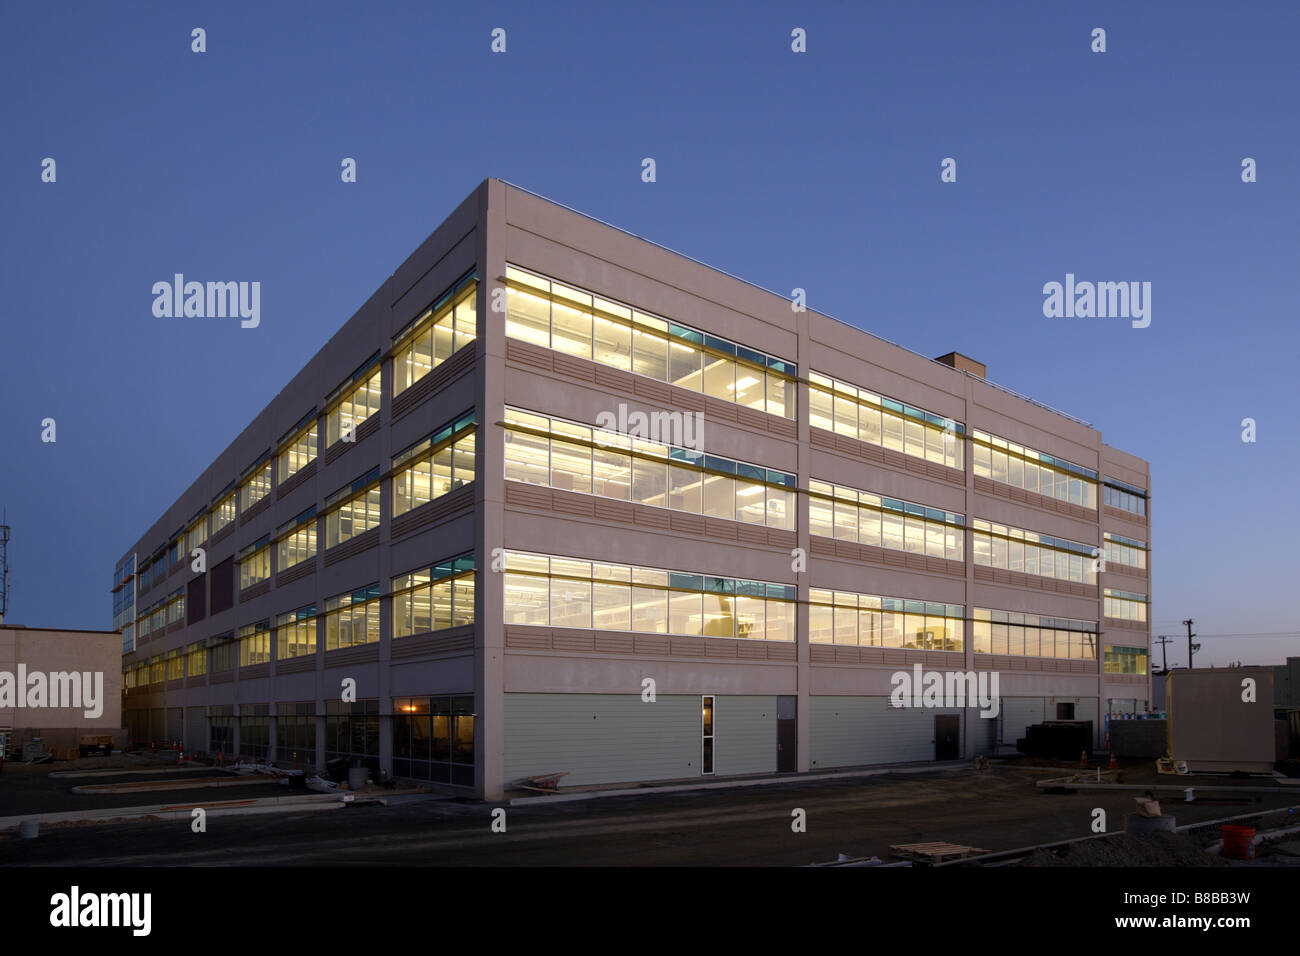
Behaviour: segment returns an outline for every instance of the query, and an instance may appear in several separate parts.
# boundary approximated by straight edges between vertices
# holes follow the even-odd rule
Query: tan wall
[[[1235,771],[1266,773],[1272,770],[1275,757],[1272,667],[1248,667],[1173,671],[1169,676],[1168,699],[1170,754],[1176,760],[1185,761],[1191,771]],[[1242,681],[1251,677],[1255,682],[1255,702],[1244,702]]]
[[[0,671],[13,675],[16,683],[20,665],[24,665],[28,674],[39,672],[46,674],[76,672],[102,675],[102,685],[95,696],[102,710],[98,718],[86,717],[82,707],[0,707],[0,727],[13,727],[16,739],[42,736],[48,746],[76,746],[75,734],[112,734],[121,727],[122,676],[121,671],[121,635],[115,632],[73,631],[0,627]],[[52,690],[47,687],[47,704],[53,701]],[[27,688],[17,687],[18,692],[25,694]]]

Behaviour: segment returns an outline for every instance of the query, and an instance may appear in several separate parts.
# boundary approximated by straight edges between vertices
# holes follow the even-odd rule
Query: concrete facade
[[[77,631],[0,625],[0,733],[7,737],[9,747],[18,749],[22,743],[39,738],[47,751],[75,749],[82,735],[112,736],[119,747],[122,742],[122,677],[120,635],[114,631]]]
[[[211,749],[214,718],[230,746],[249,732],[278,759],[287,716],[314,722],[316,760],[327,755],[326,739],[362,739],[370,762],[398,774],[405,758],[402,701],[446,696],[452,709],[472,698],[473,792],[490,800],[522,776],[567,771],[566,783],[612,783],[701,774],[701,699],[713,700],[713,774],[775,772],[793,749],[792,771],[936,757],[937,715],[956,715],[961,756],[1014,745],[1020,713],[1056,719],[1061,705],[1098,726],[1111,701],[1149,701],[1148,674],[1106,672],[1102,658],[1110,645],[1148,652],[1149,625],[1104,614],[1104,588],[1149,596],[1149,569],[1107,564],[1094,585],[976,563],[974,519],[1101,549],[1104,531],[1149,544],[1149,516],[1102,502],[1106,480],[1149,496],[1148,464],[1103,442],[1099,430],[985,381],[982,364],[958,355],[931,360],[813,311],[793,311],[788,300],[500,181],[487,180],[449,217],[123,557],[134,562],[137,618],[182,587],[211,597],[213,569],[314,506],[322,535],[331,494],[377,467],[381,476],[381,523],[355,543],[319,549],[310,562],[237,595],[233,607],[156,627],[125,654],[127,718],[136,734],[165,732],[173,711],[190,749]],[[795,476],[793,527],[767,527],[506,479],[506,419],[512,408],[590,426],[620,407],[704,416],[703,453]],[[659,634],[508,622],[503,551],[684,572],[792,587],[793,640]],[[787,387],[796,415],[775,414],[507,334],[508,265],[697,331],[713,359],[731,348],[743,381],[747,349],[793,364]],[[151,570],[199,513],[211,514],[269,453],[273,462],[306,414],[326,421],[332,393],[376,353],[383,381],[379,408],[347,447],[320,442],[318,459],[208,541],[204,573],[179,560],[156,576]],[[838,540],[810,532],[810,481],[839,485],[963,516],[963,551],[947,559]],[[299,608],[379,582],[379,640],[354,646],[215,671],[217,637]],[[812,425],[809,373],[832,378],[964,425],[959,469]],[[946,649],[813,641],[809,593],[818,588],[964,608]],[[393,456],[470,408],[476,413],[474,481],[400,516],[394,516]],[[472,552],[475,561],[473,625],[394,638],[391,581],[413,569]],[[402,395],[394,397],[395,336],[470,272],[476,277],[477,336]],[[1095,507],[1082,507],[975,474],[973,429],[1097,473]],[[974,708],[890,709],[891,676],[916,664],[933,671],[998,672],[1002,697],[1032,702],[997,720],[984,720]],[[1095,624],[1095,656],[1033,655],[977,647],[973,608]],[[139,666],[202,641],[206,673],[139,683]],[[345,731],[329,711],[350,677],[360,700],[374,701],[377,752],[370,754],[368,715]],[[792,712],[778,727],[777,706]]]

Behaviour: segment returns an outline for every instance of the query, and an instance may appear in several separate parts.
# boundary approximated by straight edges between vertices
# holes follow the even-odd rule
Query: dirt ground
[[[553,866],[557,865],[746,866],[797,866],[835,861],[838,856],[891,858],[891,845],[935,841],[958,843],[997,852],[1089,835],[1095,808],[1105,809],[1111,831],[1123,829],[1124,814],[1133,810],[1133,791],[1041,793],[1034,782],[1061,772],[996,768],[988,773],[959,770],[816,781],[784,780],[765,786],[656,794],[632,791],[624,796],[561,803],[495,804],[464,799],[322,813],[212,818],[207,836],[194,838],[185,824],[151,822],[76,828],[48,827],[36,841],[0,836],[0,865],[327,865]],[[1165,847],[1164,842],[1137,844],[1115,836],[1116,844],[1070,850],[1045,865],[1121,865],[1202,864],[1199,846],[1218,840],[1217,824]],[[1162,797],[1162,807],[1182,825],[1300,804],[1299,788],[1293,793],[1226,793],[1233,803],[1181,803],[1181,791]],[[60,792],[78,780],[46,781],[42,798],[79,803],[90,798]],[[1126,781],[1149,787],[1158,775],[1145,763],[1125,768]],[[1299,858],[1261,850],[1260,859],[1233,866],[1284,865]],[[491,830],[493,807],[505,807],[509,822],[506,833]],[[1200,786],[1272,785],[1265,781],[1196,781]],[[792,831],[792,812],[805,811],[806,828]],[[1284,812],[1269,816],[1296,826],[1299,821]]]

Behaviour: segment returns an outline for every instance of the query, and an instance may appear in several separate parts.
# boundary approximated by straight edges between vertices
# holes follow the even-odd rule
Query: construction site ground
[[[45,826],[36,840],[0,833],[0,865],[369,865],[523,866],[538,865],[801,865],[836,861],[837,856],[890,858],[890,845],[943,841],[1001,851],[1092,835],[1095,808],[1105,810],[1108,832],[1120,831],[1139,791],[1039,792],[1036,781],[1073,772],[1078,767],[995,763],[987,773],[964,769],[802,781],[794,777],[760,786],[624,795],[566,802],[486,803],[464,799],[419,799],[388,806],[363,805],[332,813],[293,812],[212,818],[205,833],[193,833],[186,821]],[[1181,794],[1160,794],[1162,809],[1180,825],[1281,808],[1259,824],[1271,828],[1300,825],[1284,808],[1300,805],[1300,787],[1283,788],[1273,777],[1172,777],[1157,774],[1152,761],[1123,762],[1123,783],[1198,787],[1197,802],[1184,804]],[[1044,850],[1018,862],[1029,865],[1294,865],[1300,844],[1295,838],[1262,847],[1256,860],[1235,863],[1204,855],[1202,848],[1218,838],[1217,827],[1199,833],[1135,840],[1120,836],[1062,850]],[[7,768],[0,778],[0,817],[20,812],[15,806],[53,810],[132,797],[71,794],[71,787],[88,779],[53,778],[25,767],[21,779]],[[506,832],[493,832],[493,810],[506,808]],[[796,808],[806,813],[806,832],[791,830]],[[200,803],[202,791],[180,791],[177,802]],[[211,790],[213,800],[230,800],[240,787]],[[268,787],[252,786],[251,796],[266,797]],[[1283,792],[1251,793],[1254,787],[1276,787]],[[89,780],[140,780],[140,775]]]

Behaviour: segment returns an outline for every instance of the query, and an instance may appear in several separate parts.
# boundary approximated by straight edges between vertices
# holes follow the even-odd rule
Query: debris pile
[[[1208,855],[1196,840],[1180,834],[1158,833],[1137,837],[1122,833],[1102,838],[1080,841],[1062,847],[1039,849],[1016,865],[1036,867],[1053,866],[1226,866],[1230,863],[1220,857]]]

